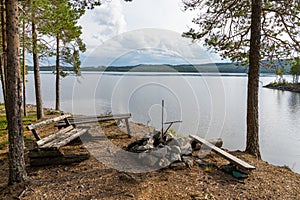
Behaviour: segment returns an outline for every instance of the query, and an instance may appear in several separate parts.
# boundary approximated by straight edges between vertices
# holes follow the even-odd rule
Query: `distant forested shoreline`
[[[165,64],[155,65],[143,64],[132,66],[108,66],[110,67],[100,66],[96,67],[92,66],[86,67],[81,67],[79,71],[86,72],[84,71],[97,72],[101,72],[105,71],[112,72],[165,72],[177,72],[200,73],[214,73],[218,72],[223,73],[248,73],[248,66],[240,66],[233,63],[210,63],[208,64],[184,65],[173,65]],[[39,71],[55,71],[55,66],[41,66]],[[275,74],[275,69],[268,69],[264,67],[261,67],[261,73],[266,73]],[[73,71],[73,67],[66,67],[62,66],[63,71]],[[33,71],[33,66],[27,66],[27,71]],[[289,72],[288,68],[285,72]]]

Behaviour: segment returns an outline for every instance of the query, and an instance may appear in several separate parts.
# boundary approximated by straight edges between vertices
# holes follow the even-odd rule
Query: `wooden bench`
[[[194,135],[192,135],[188,136],[196,141],[201,143],[211,149],[216,153],[229,161],[233,164],[243,169],[244,170],[251,170],[255,169],[255,167],[240,159],[228,153],[212,144],[204,139]]]
[[[60,128],[64,128],[70,125],[74,126],[75,127],[78,125],[80,125],[92,123],[97,123],[105,121],[116,120],[119,122],[120,121],[124,120],[126,125],[127,132],[129,139],[131,136],[131,134],[128,119],[131,118],[131,113],[127,113],[127,114],[102,115],[98,116],[70,116],[64,119],[64,121],[62,118],[56,126],[57,127],[60,129]]]
[[[71,125],[67,118],[72,116],[68,114],[53,118],[35,124],[27,125],[27,129],[31,131],[36,139],[36,147],[29,151],[30,164],[36,166],[40,165],[55,164],[61,164],[79,161],[81,161],[88,158],[90,155],[72,156],[67,157],[61,152],[60,148],[64,146],[77,138],[86,132],[88,130],[85,128],[76,128],[75,126]],[[42,139],[37,132],[37,128],[40,128],[48,124],[57,122],[63,120],[64,120],[66,126],[57,132],[50,135]]]

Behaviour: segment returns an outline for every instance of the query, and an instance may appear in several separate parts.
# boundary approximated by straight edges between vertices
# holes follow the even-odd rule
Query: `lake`
[[[230,150],[244,150],[246,145],[246,113],[247,79],[246,74],[202,74],[180,73],[138,73],[131,72],[127,73],[107,72],[103,73],[83,72],[81,77],[71,76],[61,79],[61,109],[65,111],[80,114],[101,114],[110,112],[115,113],[132,113],[132,121],[153,126],[161,130],[162,100],[164,100],[164,121],[182,120],[182,123],[178,123],[172,126],[173,130],[182,135],[194,134],[206,138],[222,137],[224,143],[223,147]],[[261,87],[275,80],[275,76],[262,75],[260,79],[259,102],[260,116],[260,144],[262,159],[272,164],[289,166],[293,171],[300,173],[300,93],[273,90]],[[41,76],[44,107],[54,108],[55,103],[55,75],[43,72]],[[35,104],[33,81],[33,73],[28,73],[27,103]],[[286,79],[291,80],[289,75]]]

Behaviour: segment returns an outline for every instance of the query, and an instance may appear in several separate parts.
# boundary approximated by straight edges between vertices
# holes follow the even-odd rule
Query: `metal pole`
[[[162,100],[162,115],[161,128],[161,132],[163,138],[163,130],[164,116],[164,100]]]

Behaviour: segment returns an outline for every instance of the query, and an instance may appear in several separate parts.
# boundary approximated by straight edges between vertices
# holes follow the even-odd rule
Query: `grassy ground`
[[[7,124],[5,108],[4,104],[0,104],[0,149],[4,149],[8,144],[8,139]],[[34,106],[28,104],[27,111],[28,109],[27,116],[23,116],[24,134],[24,139],[25,141],[32,140],[32,137],[30,132],[26,130],[26,127],[27,125],[36,123],[38,121],[36,117],[36,111]],[[53,115],[50,110],[45,110],[46,114],[46,116],[50,116]]]

